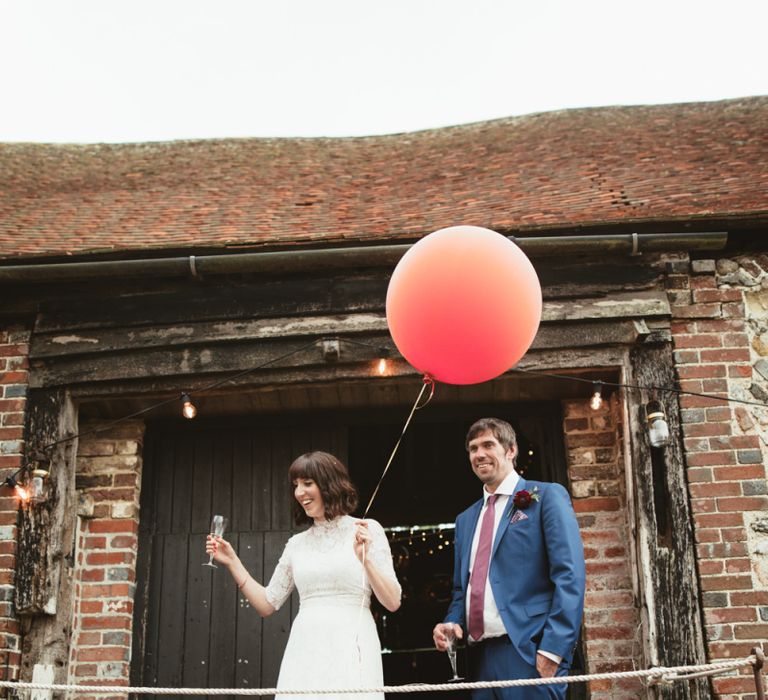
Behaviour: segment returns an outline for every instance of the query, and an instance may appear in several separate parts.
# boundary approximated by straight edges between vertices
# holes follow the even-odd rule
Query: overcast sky
[[[3,67],[0,141],[115,142],[231,137],[368,135],[409,131],[572,107],[712,100],[768,93],[768,66],[765,33],[768,22],[768,0],[611,0],[270,0],[0,0],[0,63]]]

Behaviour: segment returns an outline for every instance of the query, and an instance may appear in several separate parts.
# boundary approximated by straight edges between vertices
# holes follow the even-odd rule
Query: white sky
[[[767,0],[350,0],[0,0],[0,141],[111,142],[230,137],[367,135],[409,131],[571,107],[712,100],[768,93]]]

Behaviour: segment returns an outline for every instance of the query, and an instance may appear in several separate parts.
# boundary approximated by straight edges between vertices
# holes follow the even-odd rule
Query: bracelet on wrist
[[[237,584],[238,589],[242,590],[248,581],[250,577],[250,574],[246,574],[246,575],[241,582]]]

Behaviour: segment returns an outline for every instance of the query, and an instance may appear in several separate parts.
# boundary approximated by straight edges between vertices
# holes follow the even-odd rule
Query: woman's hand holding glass
[[[211,558],[211,560],[228,568],[235,563],[237,559],[237,555],[229,542],[225,540],[219,535],[209,534],[206,541],[206,552]]]

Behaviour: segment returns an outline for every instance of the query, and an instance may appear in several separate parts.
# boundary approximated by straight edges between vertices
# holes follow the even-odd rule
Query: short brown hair
[[[481,433],[490,430],[503,448],[506,451],[516,446],[516,433],[512,426],[507,422],[497,418],[490,417],[479,419],[469,427],[465,442],[465,447],[468,451],[470,441],[474,439]]]
[[[311,524],[312,520],[293,496],[294,482],[299,479],[312,479],[318,486],[323,502],[325,512],[324,517],[328,520],[353,512],[358,505],[358,494],[350,479],[346,466],[336,457],[326,452],[316,451],[300,455],[289,467],[289,479],[293,514],[296,525]]]

